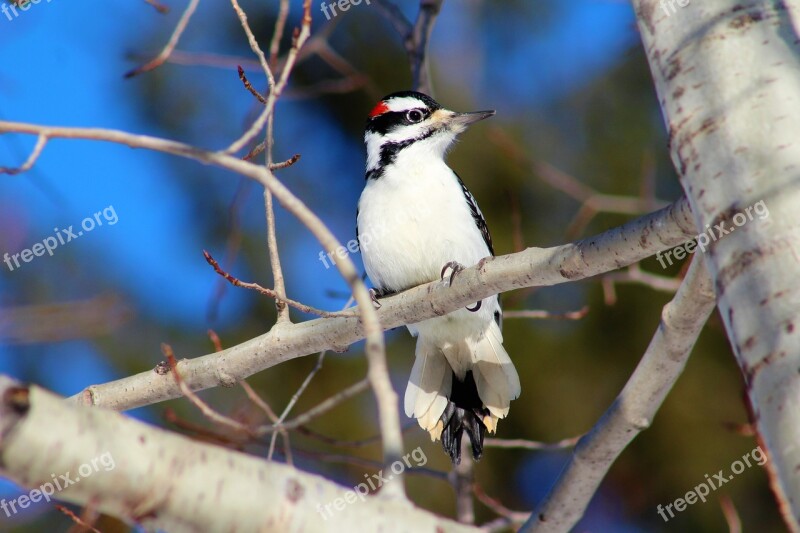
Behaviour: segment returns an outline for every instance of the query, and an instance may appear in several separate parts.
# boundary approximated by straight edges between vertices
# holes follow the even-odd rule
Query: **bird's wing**
[[[494,252],[490,233],[484,217],[474,197],[470,192],[465,184],[458,174],[454,172],[455,175],[463,191],[467,203],[477,227],[481,233],[491,255],[494,256]]]

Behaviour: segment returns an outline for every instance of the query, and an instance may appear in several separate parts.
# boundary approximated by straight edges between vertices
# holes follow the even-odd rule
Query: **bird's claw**
[[[450,261],[443,266],[440,276],[442,280],[444,280],[446,271],[452,268],[452,272],[449,279],[449,285],[451,285],[457,273],[463,271],[465,267],[461,264],[456,261]]]
[[[449,269],[453,269],[449,279],[449,284],[451,287],[456,274],[464,270],[465,268],[464,266],[456,261],[450,261],[443,266],[440,277],[444,280],[446,271]],[[483,301],[478,301],[473,308],[467,307],[465,308],[471,312],[477,312],[481,307]]]
[[[375,308],[375,309],[379,309],[383,306],[382,305],[378,300],[379,294],[377,290],[373,288],[371,288],[368,292]]]
[[[482,302],[483,301],[478,301],[473,308],[467,307],[465,308],[469,311],[472,312],[476,312],[481,308]]]

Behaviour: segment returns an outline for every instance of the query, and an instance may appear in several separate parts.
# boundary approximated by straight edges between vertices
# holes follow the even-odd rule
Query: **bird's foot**
[[[450,261],[444,265],[441,271],[441,279],[444,280],[445,279],[445,275],[448,269],[451,269],[452,271],[449,278],[449,285],[452,286],[452,283],[456,275],[457,274],[465,269],[463,265],[456,261]],[[471,312],[477,312],[481,307],[483,301],[479,301],[472,307],[466,307],[467,310]]]
[[[445,279],[445,275],[448,269],[451,269],[452,271],[449,278],[449,284],[451,285],[457,273],[462,272],[465,268],[464,266],[456,261],[450,261],[443,266],[440,277],[443,281]]]
[[[378,300],[378,298],[382,296],[381,292],[373,288],[371,288],[368,292],[375,308],[375,309],[379,309],[383,306],[382,305]]]

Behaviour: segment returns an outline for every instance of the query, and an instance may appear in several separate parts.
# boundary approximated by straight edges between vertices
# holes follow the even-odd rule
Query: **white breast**
[[[368,275],[375,286],[396,291],[438,279],[442,268],[448,261],[457,261],[469,267],[490,253],[473,219],[460,185],[451,169],[442,160],[419,157],[412,146],[402,151],[394,165],[389,166],[379,179],[368,181],[359,201],[358,230],[363,261]],[[419,160],[428,161],[425,165],[419,164]]]

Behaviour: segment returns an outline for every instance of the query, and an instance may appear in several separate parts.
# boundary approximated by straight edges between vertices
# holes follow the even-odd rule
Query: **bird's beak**
[[[464,128],[474,123],[485,119],[495,115],[496,111],[494,110],[488,110],[486,111],[482,111],[462,113],[454,113],[450,120],[450,124]]]

